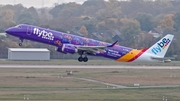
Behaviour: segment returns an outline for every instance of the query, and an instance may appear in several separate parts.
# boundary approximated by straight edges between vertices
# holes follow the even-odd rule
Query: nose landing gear
[[[22,43],[19,43],[19,46],[22,46]]]
[[[23,40],[24,39],[20,38],[19,46],[22,46]]]

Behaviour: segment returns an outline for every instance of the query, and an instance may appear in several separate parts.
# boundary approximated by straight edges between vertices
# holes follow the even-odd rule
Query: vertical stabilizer
[[[162,59],[165,55],[173,39],[174,35],[169,34],[167,35],[161,39],[147,50],[146,52],[153,55],[158,57],[162,57]]]

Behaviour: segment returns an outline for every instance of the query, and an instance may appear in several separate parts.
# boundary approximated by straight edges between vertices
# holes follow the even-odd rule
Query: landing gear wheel
[[[22,46],[22,43],[19,43],[19,46]]]
[[[79,62],[82,62],[83,60],[82,56],[81,58],[80,56],[78,59]]]
[[[88,60],[87,56],[86,58],[85,56],[83,59],[84,62],[87,62]]]

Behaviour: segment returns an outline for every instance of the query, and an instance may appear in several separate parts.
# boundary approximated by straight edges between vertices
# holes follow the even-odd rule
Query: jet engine
[[[63,44],[61,48],[60,46],[57,50],[59,52],[65,53],[69,53],[73,54],[78,52],[78,51],[74,45],[68,44]]]

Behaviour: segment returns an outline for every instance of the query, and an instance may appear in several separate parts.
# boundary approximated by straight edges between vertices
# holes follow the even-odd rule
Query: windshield
[[[18,25],[14,27],[21,29],[22,28],[21,25]]]

